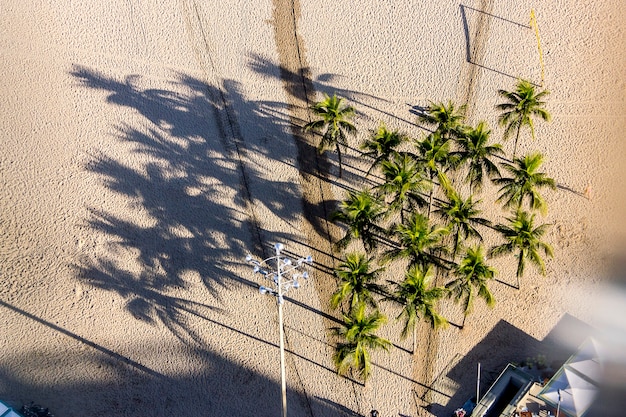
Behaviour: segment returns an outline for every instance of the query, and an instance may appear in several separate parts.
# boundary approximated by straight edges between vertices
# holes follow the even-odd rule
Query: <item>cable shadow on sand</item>
[[[206,415],[241,416],[278,415],[280,411],[280,388],[277,382],[215,352],[195,346],[185,346],[183,350],[186,359],[185,370],[167,374],[155,371],[154,352],[160,352],[168,346],[138,343],[131,347],[135,360],[10,304],[0,300],[0,310],[13,314],[19,314],[30,320],[38,336],[51,341],[69,339],[76,343],[64,344],[69,350],[49,352],[44,359],[36,346],[28,346],[18,352],[7,352],[0,367],[0,397],[17,410],[23,404],[34,402],[43,405],[56,415],[72,416],[78,410],[84,415],[98,416],[121,415],[130,417],[141,416],[189,416]],[[352,416],[357,415],[351,410],[320,397],[304,398],[299,391],[288,386],[287,395],[291,414],[306,416],[321,415]],[[71,375],[64,374],[54,373],[54,366],[71,366]],[[39,364],[29,370],[27,379],[21,376],[28,364]],[[52,363],[51,367],[44,367],[42,363]],[[250,337],[238,333],[236,337]]]

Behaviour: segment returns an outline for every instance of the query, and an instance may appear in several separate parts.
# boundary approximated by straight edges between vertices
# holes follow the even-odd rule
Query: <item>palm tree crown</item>
[[[496,108],[502,112],[498,119],[501,126],[505,126],[504,139],[507,139],[515,130],[516,134],[513,156],[515,155],[521,127],[526,126],[530,128],[531,134],[533,139],[535,138],[533,117],[538,117],[548,122],[551,116],[543,107],[546,103],[541,100],[550,92],[546,90],[536,93],[535,86],[528,81],[524,80],[518,80],[515,91],[498,90],[500,96],[508,101],[497,105]]]
[[[451,291],[450,293],[457,301],[463,299],[464,301],[464,314],[467,315],[472,312],[474,300],[477,296],[485,300],[487,306],[492,307],[495,305],[495,300],[487,285],[488,281],[495,277],[496,270],[486,264],[481,245],[473,248],[468,248],[464,257],[454,271],[457,278],[445,285]]]
[[[374,334],[378,328],[386,322],[386,317],[377,310],[370,315],[366,315],[365,304],[360,304],[349,313],[343,317],[344,321],[341,327],[333,329],[336,334],[343,337],[345,341],[337,344],[333,358],[339,374],[344,374],[349,370],[356,372],[363,380],[367,380],[371,372],[371,360],[369,351],[372,349],[377,349],[381,348],[388,351],[391,346],[391,342]]]
[[[537,172],[543,161],[543,155],[540,153],[533,153],[520,158],[514,158],[512,164],[503,162],[502,166],[512,176],[493,180],[497,184],[502,185],[497,202],[504,201],[505,207],[511,207],[520,208],[526,199],[528,201],[530,209],[538,209],[544,216],[547,211],[547,205],[537,189],[547,187],[555,189],[556,185],[555,181],[542,172]]]
[[[431,186],[431,182],[424,178],[423,173],[414,159],[406,154],[397,154],[390,159],[382,162],[382,170],[385,180],[385,182],[376,188],[385,195],[391,197],[390,208],[393,210],[401,210],[402,221],[404,218],[404,210],[406,204],[411,208],[417,205],[423,205],[427,203],[420,193],[427,191]]]
[[[447,104],[430,102],[424,114],[419,117],[419,121],[428,125],[434,126],[436,131],[446,140],[461,133],[462,123],[465,117],[466,106],[465,105],[455,108],[455,104],[449,100]]]
[[[447,182],[445,173],[449,167],[455,165],[455,157],[450,151],[450,141],[443,138],[439,132],[434,132],[422,140],[415,143],[420,156],[419,161],[424,164],[425,168],[428,173],[430,181],[434,184],[434,180],[436,176],[439,178],[440,183]],[[432,205],[434,188],[432,186],[429,194],[428,215],[430,216]]]
[[[384,123],[381,123],[377,131],[374,132],[371,138],[366,141],[361,145],[361,149],[365,151],[364,156],[368,156],[374,159],[374,161],[368,171],[368,174],[373,169],[381,164],[384,160],[389,160],[392,155],[396,153],[396,149],[400,144],[408,139],[407,136],[397,131],[392,131],[387,128]]]
[[[517,269],[518,287],[519,289],[519,278],[523,275],[525,266],[525,260],[530,260],[545,276],[545,264],[539,253],[542,249],[545,255],[552,257],[553,253],[551,246],[541,241],[549,225],[544,224],[534,228],[534,219],[535,215],[518,209],[514,217],[508,218],[509,226],[503,225],[496,226],[496,229],[502,234],[507,242],[491,249],[491,255],[496,256],[510,253],[517,251],[518,264]]]
[[[345,223],[348,227],[346,234],[337,244],[337,248],[345,248],[354,238],[361,239],[366,251],[370,251],[377,246],[377,234],[382,234],[385,230],[376,224],[385,214],[385,208],[377,197],[367,190],[357,192],[349,192],[348,199],[341,202],[338,210],[332,213],[330,217],[331,221],[339,221]]]
[[[371,270],[371,262],[364,253],[350,253],[345,255],[344,261],[334,270],[335,274],[339,279],[338,288],[331,298],[331,307],[336,308],[341,304],[344,299],[349,298],[351,310],[361,303],[367,303],[375,308],[376,303],[370,292],[383,290],[375,282],[382,269]]]
[[[393,294],[394,300],[400,303],[403,307],[401,312],[397,318],[404,318],[404,327],[401,334],[402,338],[405,338],[409,332],[415,333],[415,328],[419,319],[426,319],[434,329],[448,325],[447,320],[436,312],[436,305],[439,300],[447,291],[444,287],[436,287],[430,286],[434,278],[433,269],[430,265],[427,269],[418,265],[412,265],[408,270],[403,281],[396,284],[397,288]]]
[[[449,184],[444,183],[444,188],[448,201],[442,203],[440,208],[436,210],[448,223],[448,228],[455,234],[453,253],[453,258],[459,248],[461,233],[465,239],[471,236],[482,240],[482,236],[475,227],[476,224],[488,225],[492,223],[488,220],[478,216],[481,211],[476,207],[481,201],[473,201],[473,196],[469,196],[467,199],[463,199]]]
[[[429,221],[427,217],[418,212],[414,212],[407,222],[398,225],[393,229],[393,233],[399,242],[399,247],[389,250],[383,255],[383,259],[391,259],[404,258],[408,259],[411,265],[417,264],[425,267],[431,264],[441,265],[441,261],[437,256],[433,255],[433,251],[437,249],[442,249],[441,241],[444,236],[450,232],[447,228],[438,226],[430,226]]]
[[[459,147],[458,151],[452,153],[457,157],[460,164],[467,162],[469,165],[466,181],[470,183],[470,190],[479,190],[482,186],[485,172],[489,178],[501,177],[497,165],[491,160],[495,156],[503,155],[501,144],[488,145],[489,137],[491,132],[485,123],[481,121],[474,129],[469,129],[456,140]]]
[[[325,94],[323,100],[314,104],[311,109],[315,115],[322,118],[309,123],[304,126],[305,131],[311,130],[320,131],[324,130],[318,149],[321,154],[326,150],[334,147],[337,151],[339,163],[339,173],[341,178],[342,173],[341,154],[340,146],[348,146],[346,134],[356,134],[356,127],[349,121],[355,114],[355,109],[351,106],[341,106],[342,99],[334,95],[331,97]]]
[[[443,138],[441,134],[436,132],[426,136],[424,139],[415,143],[419,153],[419,160],[423,162],[432,179],[438,174],[447,170],[453,163],[455,159],[450,150],[450,141]]]

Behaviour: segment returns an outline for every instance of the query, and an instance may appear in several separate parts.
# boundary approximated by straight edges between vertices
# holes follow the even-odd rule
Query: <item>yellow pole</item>
[[[530,18],[530,26],[534,29],[537,41],[537,44],[541,69],[541,86],[543,89],[545,82],[545,77],[543,57],[540,38],[539,33],[537,21],[534,11],[534,9],[531,9]]]

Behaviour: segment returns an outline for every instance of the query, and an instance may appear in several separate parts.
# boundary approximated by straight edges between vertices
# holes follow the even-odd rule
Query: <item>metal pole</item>
[[[313,260],[310,255],[296,260],[295,263],[288,256],[281,260],[281,252],[284,247],[280,242],[274,245],[276,255],[260,261],[254,260],[251,254],[246,255],[246,259],[250,264],[254,265],[254,272],[259,273],[265,277],[270,279],[276,286],[276,288],[269,288],[262,285],[258,287],[261,294],[269,294],[277,298],[279,324],[280,350],[281,391],[282,403],[282,417],[287,417],[286,365],[285,364],[285,338],[283,308],[284,301],[283,294],[287,292],[290,288],[299,288],[298,278],[308,279],[308,273],[305,271],[299,274],[295,271],[304,264],[312,265]],[[276,263],[276,272],[272,272],[265,269],[264,265],[271,268],[271,261],[275,259]]]
[[[282,416],[287,417],[286,383],[285,360],[284,337],[283,311],[282,278],[280,256],[280,247],[276,247],[277,277],[277,291],[278,295],[277,299],[278,305],[279,325],[280,341],[280,357],[281,379],[282,403]]]
[[[481,365],[479,362],[478,364],[477,379],[476,398],[476,403],[477,405],[480,399],[479,393],[480,389],[480,379]]]
[[[560,417],[560,413],[561,395],[561,389],[557,390],[558,395],[558,399],[557,408],[556,417]]]

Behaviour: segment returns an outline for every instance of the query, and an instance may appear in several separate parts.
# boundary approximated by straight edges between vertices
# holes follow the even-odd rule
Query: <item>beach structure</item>
[[[18,414],[11,408],[7,405],[1,401],[0,402],[0,417],[22,417]]]
[[[545,385],[538,396],[548,404],[553,406],[566,415],[572,417],[583,417],[591,406],[598,393],[600,383],[603,373],[601,356],[602,348],[595,338],[588,338],[581,346],[575,354],[571,356],[559,370]]]
[[[472,413],[471,417],[507,417],[511,416],[530,417],[547,417],[552,415],[572,417],[585,417],[598,393],[601,378],[603,373],[601,357],[602,347],[594,338],[588,338],[579,348],[547,382],[537,381],[537,377],[511,364],[508,365],[477,404]]]
[[[473,417],[485,417],[508,416],[513,415],[518,405],[530,390],[534,383],[534,377],[528,373],[517,367],[512,364],[508,364],[493,384],[477,404],[471,415]]]

